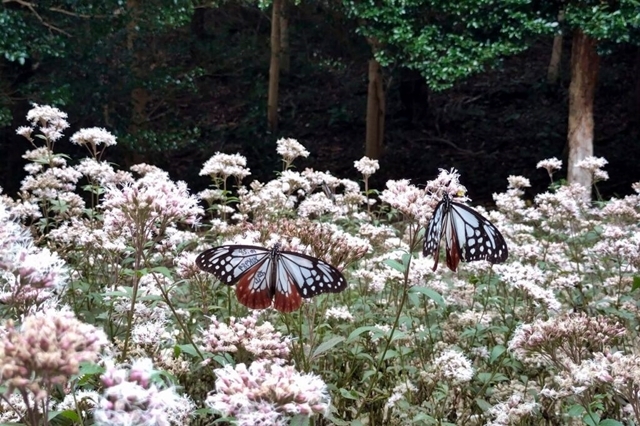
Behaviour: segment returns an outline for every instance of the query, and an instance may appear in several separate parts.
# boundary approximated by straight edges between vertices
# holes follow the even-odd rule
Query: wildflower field
[[[25,137],[25,174],[20,195],[0,195],[0,331],[1,423],[35,425],[410,425],[634,425],[640,421],[640,348],[638,336],[638,288],[640,284],[640,183],[634,184],[635,196],[591,203],[590,189],[561,182],[561,161],[551,158],[532,165],[530,173],[549,173],[549,191],[525,201],[526,177],[511,176],[495,196],[496,212],[476,208],[501,231],[510,252],[506,263],[461,262],[456,273],[446,268],[443,254],[434,272],[434,258],[422,256],[425,229],[445,191],[461,203],[468,199],[456,171],[443,170],[430,182],[388,181],[385,188],[371,188],[368,181],[379,165],[366,157],[354,163],[363,181],[346,180],[323,171],[295,169],[295,158],[309,154],[299,142],[288,138],[277,141],[284,168],[269,181],[244,184],[251,172],[242,155],[217,153],[200,168],[211,180],[210,188],[197,194],[153,165],[140,164],[123,171],[103,160],[104,153],[117,139],[102,128],[89,128],[66,137],[66,114],[49,106],[34,106],[18,133]],[[345,291],[305,299],[300,309],[288,314],[272,309],[250,310],[238,302],[234,289],[196,267],[195,258],[206,249],[224,244],[275,246],[321,259],[341,270],[349,285]],[[87,147],[87,158],[75,159],[56,153],[55,145],[68,142]],[[607,179],[604,159],[589,158],[581,165],[593,173],[594,181]]]

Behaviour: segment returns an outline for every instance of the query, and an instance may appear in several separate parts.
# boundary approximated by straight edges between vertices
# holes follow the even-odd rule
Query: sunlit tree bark
[[[568,178],[569,183],[575,182],[590,187],[592,183],[591,173],[575,166],[583,159],[593,155],[594,125],[593,108],[596,84],[599,67],[599,57],[596,51],[596,41],[585,34],[580,30],[576,30],[573,35],[571,62],[571,81],[569,91],[569,112],[568,135],[569,155]]]

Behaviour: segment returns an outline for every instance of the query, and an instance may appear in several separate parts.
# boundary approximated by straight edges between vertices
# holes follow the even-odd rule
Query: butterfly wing
[[[196,265],[201,269],[214,275],[223,283],[227,285],[237,284],[235,291],[238,299],[243,305],[253,309],[263,309],[269,307],[274,296],[273,270],[274,266],[271,256],[271,251],[262,247],[242,245],[227,245],[213,248],[202,252],[196,259]]]
[[[455,272],[460,261],[487,260],[492,263],[502,263],[508,258],[508,250],[505,240],[497,228],[489,221],[473,209],[463,204],[451,201],[445,193],[442,201],[438,204],[426,231],[423,252],[424,256],[433,255],[435,259],[433,270],[437,270],[440,242],[443,236],[445,240],[446,263],[449,268]]]
[[[278,254],[277,271],[274,295],[274,308],[283,312],[291,312],[299,309],[302,303],[302,299],[298,290],[298,287],[295,282],[295,276],[290,273],[287,268],[287,261],[283,259],[281,254]]]
[[[446,221],[446,217],[448,209],[448,200],[443,198],[437,206],[429,223],[425,234],[425,238],[423,248],[423,254],[425,257],[431,255],[434,257],[435,261],[433,268],[434,272],[437,268],[439,256],[440,241],[447,225]]]
[[[297,302],[294,298],[310,298],[322,293],[337,293],[347,289],[347,281],[339,270],[327,263],[317,258],[298,253],[284,251],[279,253],[278,262],[278,278],[276,283],[275,300],[275,306],[296,306],[294,310],[300,306],[301,300]]]
[[[455,215],[453,214],[451,206],[449,206],[448,213],[444,219],[444,231],[443,231],[445,242],[446,264],[449,268],[451,270],[455,272],[462,257],[461,243],[459,237],[459,233],[460,231],[455,220]],[[434,266],[434,271],[437,264],[437,260]],[[436,252],[436,257],[440,254]]]
[[[488,220],[471,208],[463,204],[451,202],[450,216],[452,225],[454,229],[453,235],[458,247],[464,261],[486,260],[492,263],[502,263],[508,258],[508,249],[505,241],[499,230]]]

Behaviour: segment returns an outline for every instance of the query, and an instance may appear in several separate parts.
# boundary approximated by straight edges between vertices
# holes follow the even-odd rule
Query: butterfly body
[[[443,198],[437,206],[426,230],[423,252],[424,256],[433,255],[435,259],[433,270],[437,270],[440,244],[443,236],[445,240],[446,264],[452,271],[456,271],[458,265],[461,260],[465,261],[486,260],[492,263],[500,263],[505,261],[509,255],[506,243],[499,230],[488,220],[467,205],[455,202],[445,193]]]
[[[284,312],[291,312],[298,309],[302,303],[302,298],[309,298],[321,293],[331,292],[336,293],[346,289],[347,283],[340,271],[322,260],[299,253],[281,250],[277,243],[271,250],[259,246],[239,245],[229,245],[216,247],[202,252],[196,259],[196,265],[201,269],[213,274],[226,285],[236,285],[236,295],[241,304],[253,309],[265,309],[273,304],[274,309]]]

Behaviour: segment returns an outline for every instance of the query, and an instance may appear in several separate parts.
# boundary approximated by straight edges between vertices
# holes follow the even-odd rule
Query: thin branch
[[[28,2],[23,0],[2,0],[2,3],[17,3],[22,6],[25,7],[31,11],[43,25],[53,31],[56,31],[66,35],[66,36],[71,37],[71,34],[46,22],[38,13],[35,9],[34,4]]]
[[[52,7],[47,10],[53,11],[51,12],[56,12],[70,16],[88,19],[91,18],[98,18],[102,19],[107,18],[110,16],[108,15],[94,15],[80,14],[76,13],[56,7]]]

